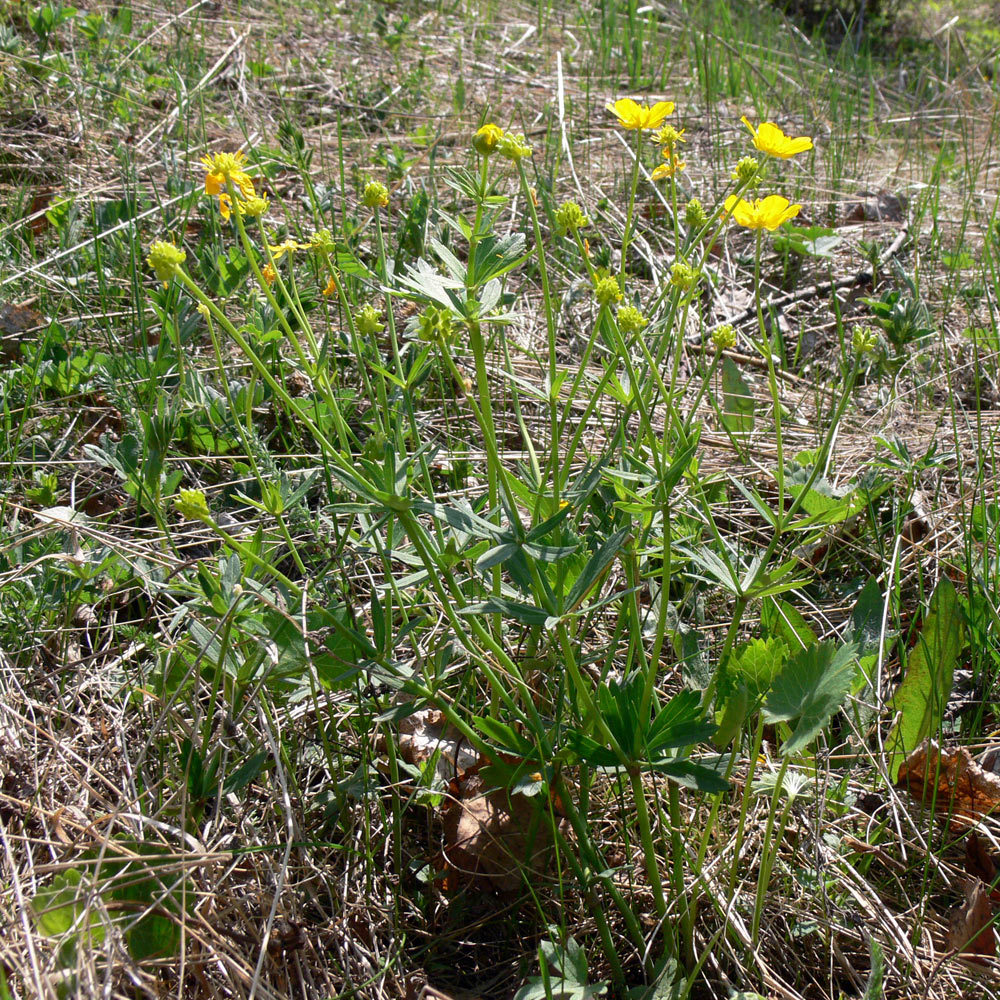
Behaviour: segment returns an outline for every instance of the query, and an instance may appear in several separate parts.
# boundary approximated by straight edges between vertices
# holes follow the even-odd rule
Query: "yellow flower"
[[[328,280],[326,285],[322,291],[322,293],[325,297],[329,297],[335,294],[337,290],[337,286],[334,277],[331,275]]]
[[[769,122],[763,122],[757,130],[753,127],[745,115],[741,119],[753,136],[755,148],[766,154],[785,159],[813,148],[813,141],[807,137],[788,137],[776,124]]]
[[[276,273],[274,267],[269,263],[261,270],[261,276],[268,286],[272,285],[276,278]]]
[[[618,124],[622,127],[629,130],[643,130],[659,128],[666,116],[674,111],[676,105],[672,102],[659,102],[649,107],[638,104],[630,98],[625,98],[607,104],[607,109],[613,113],[618,119]]]
[[[225,191],[221,191],[218,196],[219,198],[219,209],[223,219],[227,221],[230,219],[232,206],[232,199]]]
[[[484,157],[488,156],[495,151],[504,134],[503,130],[493,123],[486,123],[474,135],[472,141],[475,150]]]
[[[652,172],[651,176],[652,180],[657,181],[675,176],[676,173],[684,169],[686,165],[686,161],[682,161],[676,154],[666,154],[664,158],[668,161],[657,166]]]
[[[245,171],[246,158],[242,150],[235,153],[222,152],[200,158],[206,170],[205,189],[207,195],[218,195],[227,189],[227,180],[231,181],[245,198],[253,197],[255,192],[252,180]]]
[[[268,247],[275,262],[279,261],[284,254],[300,250],[306,250],[310,249],[310,244],[306,243],[302,243],[290,238],[277,245]]]
[[[725,209],[739,225],[752,229],[767,229],[772,232],[785,222],[798,215],[801,208],[800,204],[790,205],[788,199],[778,195],[772,195],[749,202],[732,194],[726,199]]]

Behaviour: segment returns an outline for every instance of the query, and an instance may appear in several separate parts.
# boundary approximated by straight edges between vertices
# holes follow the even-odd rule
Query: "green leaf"
[[[748,434],[754,426],[754,417],[755,403],[750,389],[733,360],[727,356],[723,363],[722,375],[723,405],[722,424],[733,433]]]
[[[669,701],[657,714],[649,726],[646,736],[647,751],[651,755],[658,751],[670,748],[686,747],[710,739],[717,729],[714,723],[705,721],[702,717],[700,705],[701,697],[696,691],[684,690]]]
[[[815,633],[797,609],[786,601],[779,601],[768,597],[762,603],[761,619],[763,628],[767,636],[782,639],[792,652],[815,644],[818,640]]]
[[[666,776],[684,787],[711,794],[729,791],[730,785],[723,775],[716,770],[696,763],[688,759],[669,759],[644,766],[643,770],[651,770]]]
[[[498,613],[526,625],[541,625],[545,626],[551,617],[548,612],[536,606],[499,597],[491,597],[487,601],[470,605],[460,610],[459,614],[467,617]]]
[[[877,580],[872,576],[865,585],[859,596],[852,615],[853,639],[857,644],[860,656],[868,656],[877,653],[882,638],[882,621],[885,602]]]
[[[765,704],[764,717],[768,723],[797,721],[792,737],[783,744],[781,749],[782,755],[789,755],[804,749],[828,723],[841,706],[849,691],[856,669],[856,647],[852,642],[838,647],[833,640],[811,646],[791,658],[773,683],[771,692]]]
[[[755,700],[768,692],[774,680],[788,659],[789,649],[784,639],[776,636],[770,636],[766,639],[754,639],[742,644],[735,650],[727,668],[736,683],[746,685],[747,696]]]
[[[473,719],[473,725],[502,749],[526,758],[535,756],[535,746],[530,740],[515,731],[511,726],[489,717],[477,717]]]
[[[955,664],[965,644],[963,619],[958,597],[952,582],[945,577],[941,579],[933,594],[916,644],[908,658],[906,673],[892,700],[892,710],[901,714],[899,720],[890,733],[886,745],[891,780],[895,783],[902,761],[939,725],[951,691]]]
[[[621,529],[607,538],[592,556],[574,583],[566,599],[566,608],[570,611],[576,610],[603,578],[628,536],[628,529]]]

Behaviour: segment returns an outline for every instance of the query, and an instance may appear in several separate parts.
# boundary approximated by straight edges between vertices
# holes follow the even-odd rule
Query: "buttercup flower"
[[[337,292],[337,287],[335,279],[333,275],[331,275],[322,291],[323,296],[328,297],[332,296]]]
[[[384,330],[384,325],[380,320],[380,313],[371,304],[367,304],[355,314],[355,323],[360,334],[364,336],[371,336]]]
[[[211,520],[211,516],[204,493],[200,490],[181,489],[177,498],[174,502],[174,506],[177,511],[184,519],[204,521]]]
[[[711,341],[714,348],[718,351],[730,350],[734,347],[737,341],[737,335],[734,327],[730,324],[723,324],[714,330],[711,335]]]
[[[532,155],[532,149],[526,142],[524,135],[520,133],[516,135],[507,131],[498,142],[497,149],[501,155],[514,162],[518,162],[522,159]]]
[[[186,252],[165,241],[156,241],[151,245],[147,262],[154,272],[158,280],[162,281],[165,288],[169,282],[179,271],[186,258]]]
[[[276,272],[271,263],[267,263],[261,272],[261,276],[268,286],[271,286],[274,282],[276,278]]]
[[[618,124],[622,127],[629,130],[646,130],[659,128],[666,116],[672,114],[676,105],[672,102],[659,102],[649,107],[637,103],[628,97],[607,104],[607,109],[613,113],[618,119]]]
[[[666,178],[670,178],[680,171],[686,166],[686,162],[681,160],[676,154],[672,154],[665,150],[664,155],[667,162],[660,164],[652,171],[651,176],[652,180],[657,181]]]
[[[621,301],[622,297],[622,292],[618,282],[615,278],[609,277],[599,277],[595,282],[594,288],[597,301],[600,306],[604,307]]]
[[[372,209],[388,205],[389,199],[389,193],[387,187],[383,183],[376,181],[371,181],[366,184],[362,197],[362,202],[365,207]]]
[[[555,219],[558,231],[560,235],[575,231],[592,225],[590,220],[575,202],[567,201],[556,210]]]
[[[288,238],[278,245],[268,247],[275,262],[279,261],[284,254],[300,250],[306,250],[310,248],[310,244],[306,243],[301,243],[292,238]]]
[[[813,141],[807,137],[788,137],[776,124],[769,122],[763,122],[756,130],[745,115],[740,119],[754,137],[754,144],[757,149],[771,156],[786,159],[813,148]]]
[[[707,214],[700,200],[696,198],[692,198],[685,207],[685,216],[684,214],[685,225],[692,230],[700,230],[705,226],[708,220]]]
[[[759,162],[755,157],[742,157],[738,162],[731,175],[733,179],[739,182],[741,186],[754,181],[756,175],[759,167]]]
[[[217,195],[227,190],[227,180],[232,182],[246,199],[254,196],[255,192],[252,180],[244,169],[246,162],[245,154],[241,151],[234,153],[222,152],[200,158],[206,170],[205,189],[207,195]]]
[[[648,325],[649,321],[638,309],[632,306],[621,306],[617,312],[617,317],[619,328],[623,333],[636,333],[641,331]]]
[[[230,219],[232,206],[232,199],[224,190],[218,194],[220,213],[223,219],[227,221]]]
[[[473,147],[480,155],[487,157],[493,153],[504,136],[503,130],[493,123],[486,123],[474,135],[472,141]]]
[[[739,225],[755,230],[766,229],[772,232],[785,222],[798,215],[801,208],[800,204],[790,205],[788,199],[778,195],[772,195],[750,202],[733,195],[726,199],[725,209]]]

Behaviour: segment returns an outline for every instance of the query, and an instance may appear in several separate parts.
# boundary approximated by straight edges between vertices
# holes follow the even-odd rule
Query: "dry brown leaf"
[[[947,942],[949,948],[974,959],[978,957],[993,957],[996,952],[996,941],[994,929],[991,923],[994,913],[989,887],[979,878],[967,879],[965,886],[966,901],[953,911],[950,918]]]
[[[965,867],[967,875],[981,880],[991,886],[996,882],[997,874],[996,865],[983,841],[974,831],[971,831],[965,839]],[[994,888],[991,892],[991,896],[996,902],[1000,902],[1000,893]]]
[[[1000,809],[1000,776],[987,771],[974,760],[966,748],[951,748],[942,750],[935,741],[927,741],[909,755],[900,768],[897,783],[928,806],[932,805],[938,813],[946,814],[953,829],[964,829]]]
[[[519,793],[511,794],[507,788],[490,788],[477,768],[474,773],[464,775],[452,783],[453,795],[445,807],[443,821],[443,857],[449,872],[446,884],[448,888],[471,885],[504,893],[516,892],[520,888],[525,870],[538,871],[543,868],[551,845],[549,822],[543,810],[546,801],[543,796],[529,797]]]
[[[476,765],[478,758],[458,732],[447,725],[444,715],[439,710],[429,708],[420,710],[401,720],[399,724],[399,752],[403,760],[410,764],[421,766],[434,755],[440,751],[435,768],[439,777],[446,783]]]

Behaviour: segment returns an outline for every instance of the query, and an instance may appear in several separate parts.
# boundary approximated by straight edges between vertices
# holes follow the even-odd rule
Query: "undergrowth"
[[[994,49],[983,11],[889,4],[812,35],[773,5],[399,3],[372,5],[10,5],[0,31],[2,433],[0,511],[0,997],[865,997],[994,997],[997,783],[986,751],[996,726],[998,597],[996,468],[998,237]],[[876,15],[909,42],[894,53],[871,34]]]

